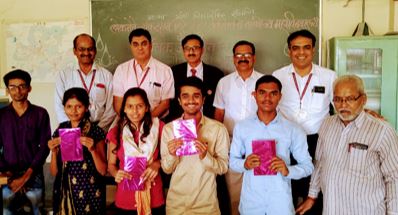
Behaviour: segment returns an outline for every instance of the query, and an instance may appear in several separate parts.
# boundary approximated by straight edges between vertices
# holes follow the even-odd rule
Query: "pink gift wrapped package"
[[[144,190],[145,188],[145,184],[141,177],[145,170],[147,165],[147,161],[146,157],[141,157],[125,156],[125,158],[124,171],[125,171],[132,175],[132,179],[124,179],[120,182],[119,186],[121,186],[122,190],[129,191],[137,191]]]
[[[80,142],[81,131],[80,128],[67,128],[63,129],[59,129],[59,135],[61,140],[60,147],[61,153],[61,157],[63,162],[68,161],[82,161],[83,159],[83,150],[82,145]]]
[[[178,119],[180,120],[174,120],[173,123],[173,129],[174,137],[183,140],[183,144],[178,150],[177,148],[176,155],[178,156],[182,156],[193,155],[198,153],[195,146],[195,139],[197,139],[196,124],[195,120],[194,119],[184,120]]]
[[[278,173],[270,169],[271,159],[276,156],[276,144],[275,140],[253,140],[252,143],[252,148],[253,154],[260,156],[260,166],[254,168],[254,175],[275,175]]]

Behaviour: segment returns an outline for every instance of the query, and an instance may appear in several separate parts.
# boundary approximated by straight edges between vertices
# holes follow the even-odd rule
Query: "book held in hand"
[[[183,144],[178,150],[177,148],[176,155],[179,156],[184,156],[198,154],[198,152],[195,146],[195,140],[197,139],[196,124],[195,120],[193,119],[185,120],[179,119],[173,121],[173,133],[175,138],[181,139],[183,140]]]
[[[121,189],[127,191],[135,191],[144,190],[145,188],[145,184],[141,177],[145,170],[147,165],[147,161],[146,157],[141,157],[125,156],[124,171],[125,171],[132,175],[132,178],[130,179],[125,178],[120,182],[119,186],[121,186]]]
[[[260,166],[254,168],[254,175],[275,175],[278,173],[270,169],[271,159],[276,156],[276,144],[275,140],[253,140],[252,143],[252,148],[253,154],[260,156]]]
[[[83,147],[80,141],[81,132],[80,128],[66,128],[62,129],[59,129],[59,134],[61,141],[60,145],[61,157],[63,162],[68,161],[82,161],[83,159]]]

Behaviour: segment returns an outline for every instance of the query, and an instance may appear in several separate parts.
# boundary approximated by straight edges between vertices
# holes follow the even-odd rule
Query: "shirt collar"
[[[12,105],[12,101],[5,107],[7,108],[11,111],[17,115],[17,114],[13,106]],[[32,105],[28,99],[27,103],[28,101],[28,106],[26,110],[21,116],[25,115],[27,112],[31,110],[32,106]]]
[[[243,81],[243,80],[239,74],[239,73],[236,69],[235,72],[234,71],[233,76],[235,80],[239,79]],[[255,75],[256,71],[253,69],[251,74],[250,75],[247,80],[256,80],[258,79],[255,79]]]
[[[198,72],[203,70],[203,65],[202,60],[194,69]],[[189,64],[188,62],[187,65],[187,71],[189,71],[190,73],[191,69],[193,69]]]
[[[89,74],[94,70],[98,70],[98,64],[94,62],[92,66],[91,71],[87,74]],[[79,71],[80,71],[80,67],[78,63],[76,65],[75,63],[74,70]]]
[[[361,112],[352,123],[358,128],[359,128],[363,125],[365,118],[365,114],[366,114],[364,110],[361,111]]]
[[[363,124],[365,119],[365,116],[366,114],[364,110],[362,110],[360,114],[352,121],[347,125],[347,127],[350,126],[350,127],[355,126],[356,128],[360,128]],[[338,115],[336,118],[340,124],[344,127],[345,127],[343,122],[342,121]]]
[[[273,120],[267,125],[265,126],[267,126],[278,123],[279,121],[280,123],[281,118],[281,114],[278,110],[277,113],[277,114]],[[260,120],[257,114],[257,111],[256,113],[253,117],[256,121],[264,125],[266,124],[264,122]]]
[[[202,112],[201,114],[201,118],[199,122],[195,122],[197,123],[197,127],[199,128],[203,126],[206,122],[208,120],[204,119],[206,118],[203,114]],[[183,118],[184,116],[184,112],[179,119],[184,120]]]
[[[142,72],[146,71],[149,66],[150,70],[151,68],[155,68],[154,65],[154,61],[152,56],[151,56],[147,64],[144,69],[141,69],[141,68],[137,61],[135,60],[137,59],[133,59],[131,68],[135,67],[133,66],[135,65],[137,72]]]
[[[309,74],[307,74],[307,76],[312,73],[312,76],[317,76],[319,75],[319,71],[314,63],[312,63],[312,68]],[[296,72],[295,71],[293,64],[291,63],[289,67],[289,74],[291,74],[296,73],[298,75]],[[299,77],[301,77],[300,75]]]

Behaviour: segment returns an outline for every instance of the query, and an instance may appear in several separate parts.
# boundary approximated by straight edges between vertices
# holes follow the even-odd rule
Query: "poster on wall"
[[[31,74],[33,82],[45,82],[50,83],[55,82],[55,75],[61,70],[72,65],[76,62],[76,58],[73,54],[73,40],[76,35],[84,32],[88,32],[88,25],[86,21],[82,20],[73,20],[71,21],[34,22],[32,23],[15,23],[5,24],[4,29],[4,33],[6,52],[6,71],[10,71],[16,69],[22,69],[27,71]]]

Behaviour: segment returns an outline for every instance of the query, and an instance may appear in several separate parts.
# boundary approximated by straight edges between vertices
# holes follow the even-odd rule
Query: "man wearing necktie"
[[[202,80],[205,88],[205,101],[203,107],[203,114],[208,117],[214,118],[214,110],[213,103],[216,87],[218,82],[224,75],[222,71],[216,67],[204,63],[201,58],[204,51],[204,43],[200,36],[194,34],[190,34],[183,39],[181,43],[184,57],[186,62],[173,66],[172,68],[175,85],[175,95],[179,95],[178,90],[180,86],[182,81],[186,78],[192,76],[196,77]],[[175,96],[171,102],[170,109],[170,113],[167,121],[171,121],[181,116],[183,111],[178,102],[178,96]]]

